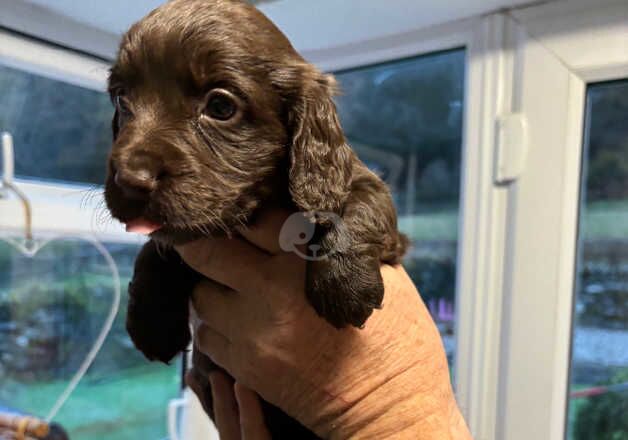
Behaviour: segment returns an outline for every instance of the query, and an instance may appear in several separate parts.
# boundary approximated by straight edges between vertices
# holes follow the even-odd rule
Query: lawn
[[[606,201],[602,202],[594,202],[588,205],[586,210],[582,219],[582,225],[585,239],[609,239],[628,238],[628,201],[615,201],[611,202]]]
[[[402,232],[406,233],[411,240],[421,240],[438,241],[443,240],[448,241],[457,239],[458,231],[458,211],[453,206],[452,208],[412,215],[399,216],[399,228]]]
[[[583,213],[581,226],[583,230],[583,239],[628,239],[628,201],[604,201],[589,203]],[[399,219],[399,228],[414,240],[456,240],[458,236],[458,211],[456,205],[434,209],[425,209],[424,213],[413,215],[402,215]]]
[[[175,362],[170,366],[149,363],[144,367],[123,370],[100,378],[86,376],[72,394],[55,419],[67,429],[72,440],[119,440],[138,439],[155,440],[167,437],[166,422],[167,402],[171,399],[177,397],[180,378],[179,364]],[[14,407],[27,409],[37,415],[46,414],[51,404],[66,384],[59,382],[37,382],[23,389],[11,403]]]

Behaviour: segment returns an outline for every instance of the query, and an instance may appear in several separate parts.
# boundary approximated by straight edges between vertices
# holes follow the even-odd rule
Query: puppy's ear
[[[337,111],[332,98],[336,90],[336,82],[333,76],[323,74],[307,63],[303,63],[289,73],[281,76],[285,87],[287,79],[291,84],[292,94],[287,100],[288,125],[291,137],[290,154],[289,185],[290,194],[298,209],[305,212],[332,213],[340,215],[349,191],[352,173],[353,152],[348,146],[338,118]],[[326,216],[318,217],[319,221],[324,222]]]

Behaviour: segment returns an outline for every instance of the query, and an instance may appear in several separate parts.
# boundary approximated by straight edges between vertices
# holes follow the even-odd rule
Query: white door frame
[[[508,17],[514,57],[512,84],[511,111],[522,114],[527,122],[528,151],[526,165],[521,175],[510,187],[508,196],[503,287],[496,422],[494,435],[495,439],[563,439],[565,434],[575,268],[585,97],[587,83],[628,77],[628,2],[613,0],[590,2],[579,0],[546,4],[511,12]]]
[[[476,439],[564,439],[580,174],[584,104],[586,83],[628,77],[628,3],[624,0],[572,1],[554,2],[511,10],[378,40],[304,55],[327,71],[355,67],[464,46],[467,58],[462,186],[457,283],[457,313],[456,390],[458,401]],[[510,183],[497,183],[495,177],[497,120],[515,114],[527,123],[528,146],[525,167]]]
[[[455,388],[459,405],[476,438],[492,438],[496,410],[497,344],[499,332],[502,263],[503,257],[505,189],[493,185],[493,169],[495,120],[504,112],[505,65],[504,48],[505,16],[500,13],[478,18],[471,18],[389,37],[328,50],[303,53],[305,57],[327,71],[333,71],[364,66],[463,47],[466,58],[461,190],[456,290],[456,317]]]

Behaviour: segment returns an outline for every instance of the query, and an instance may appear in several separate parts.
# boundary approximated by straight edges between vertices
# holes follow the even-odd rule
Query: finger
[[[185,378],[184,380],[186,385],[196,394],[198,394],[198,389],[199,391],[201,386],[197,378],[197,374],[191,370],[188,370],[185,374]]]
[[[255,392],[236,382],[234,385],[234,390],[238,405],[239,411],[239,420],[242,440],[271,440],[271,436],[265,423],[264,416],[259,398]]]
[[[239,421],[239,412],[231,380],[223,373],[218,371],[213,371],[209,376],[212,392],[214,414],[216,427],[220,435],[220,440],[237,440],[241,439]]]
[[[281,209],[270,209],[260,212],[253,224],[239,228],[239,232],[247,241],[264,250],[272,255],[276,255],[282,252],[280,245],[279,238],[280,232],[286,220],[290,215],[289,211]]]
[[[241,238],[222,239],[202,239],[175,247],[177,251],[184,261],[196,271],[209,278],[238,291],[250,291],[264,282],[264,276],[261,269],[272,257],[260,249],[252,245]]]
[[[194,342],[199,351],[207,356],[216,364],[230,372],[232,366],[230,361],[231,343],[225,336],[212,329],[208,325],[201,324],[196,330]]]
[[[231,339],[232,333],[232,329],[234,322],[232,317],[240,315],[237,309],[240,303],[238,300],[238,293],[227,287],[210,280],[203,280],[197,284],[193,290],[191,300],[195,317],[203,322],[216,331]]]
[[[213,404],[211,391],[211,387],[209,383],[209,375],[205,375],[194,367],[185,374],[185,383],[193,392],[197,397],[206,413],[213,419]]]
[[[208,377],[210,372],[216,370],[217,366],[210,358],[198,350],[198,347],[194,346],[192,350],[192,360],[193,370],[197,371],[201,377]]]

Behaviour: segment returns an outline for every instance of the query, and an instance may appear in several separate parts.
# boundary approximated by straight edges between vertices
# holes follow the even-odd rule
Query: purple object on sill
[[[428,301],[428,308],[432,316],[436,321],[441,322],[453,322],[454,318],[454,310],[453,303],[443,298],[439,298],[438,300],[432,299]]]

